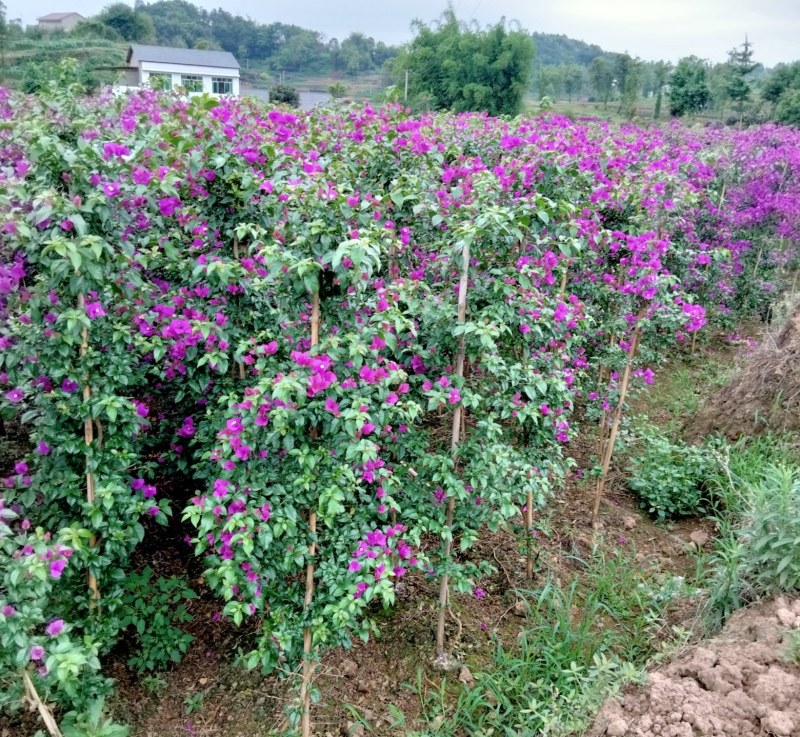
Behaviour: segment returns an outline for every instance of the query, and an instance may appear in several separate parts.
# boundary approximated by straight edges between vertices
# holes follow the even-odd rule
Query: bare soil
[[[800,668],[797,660],[790,660],[791,640],[800,634],[800,598],[791,601],[781,598],[736,612],[719,635],[688,650],[668,665],[651,673],[644,687],[631,689],[620,698],[605,703],[587,737],[692,737],[699,735],[714,737],[735,737],[739,735],[774,735],[778,737],[795,737],[800,734]]]

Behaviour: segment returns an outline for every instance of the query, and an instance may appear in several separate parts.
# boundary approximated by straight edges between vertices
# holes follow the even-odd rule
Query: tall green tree
[[[569,101],[580,96],[583,90],[585,78],[585,72],[582,66],[575,64],[564,65],[563,78],[564,76],[564,90]]]
[[[700,112],[708,105],[711,95],[707,80],[708,62],[695,56],[689,56],[680,60],[670,79],[670,88],[669,93],[671,114],[679,117]]]
[[[642,77],[642,64],[639,58],[634,59],[628,53],[615,55],[614,75],[619,95],[619,112],[631,118],[635,113],[635,104],[639,97]]]
[[[786,91],[781,97],[775,109],[775,120],[781,123],[800,127],[800,86]]]
[[[556,66],[547,65],[549,66],[541,66],[537,68],[535,76],[537,92],[539,98],[548,97],[553,100],[557,100],[563,96],[565,84],[564,75],[564,67],[560,65]]]
[[[6,5],[0,0],[0,80],[2,80],[5,75],[5,53],[7,41],[7,36],[8,30],[6,18]]]
[[[654,111],[654,119],[659,120],[661,111],[663,90],[667,82],[672,68],[670,62],[658,61],[653,65],[653,74],[656,91],[656,99]]]
[[[746,104],[751,100],[751,86],[749,80],[749,76],[757,66],[753,61],[753,45],[746,36],[744,43],[730,50],[728,54],[726,88],[726,92],[741,120]]]
[[[529,35],[521,30],[508,30],[504,20],[484,30],[468,26],[459,21],[451,4],[443,13],[439,22],[432,27],[418,20],[413,25],[416,33],[403,60],[396,68],[398,76],[408,70],[412,96],[430,96],[433,108],[457,111],[486,111],[492,115],[513,114],[519,111],[524,94],[528,91],[531,69],[535,48]]]
[[[787,91],[795,89],[800,89],[800,61],[796,61],[791,64],[779,64],[766,79],[761,88],[761,97],[766,101],[774,105],[778,104],[782,97]]]
[[[120,2],[108,6],[97,16],[96,20],[114,30],[126,42],[151,42],[155,40],[155,28],[151,17],[145,12],[133,9],[124,3]]]
[[[589,75],[590,73],[591,84],[597,99],[606,105],[611,97],[613,89],[614,76],[612,68],[604,57],[598,56],[592,60]]]

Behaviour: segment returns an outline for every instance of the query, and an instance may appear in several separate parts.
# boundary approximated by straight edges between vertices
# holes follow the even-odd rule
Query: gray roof
[[[131,44],[127,56],[127,61],[129,65],[133,56],[139,61],[160,63],[179,64],[240,69],[240,67],[234,56],[229,52],[217,50],[195,49],[189,49]]]
[[[61,12],[57,13],[51,13],[38,18],[37,20],[47,22],[55,22],[63,20],[74,15],[78,15],[83,18],[79,13],[73,12]]]

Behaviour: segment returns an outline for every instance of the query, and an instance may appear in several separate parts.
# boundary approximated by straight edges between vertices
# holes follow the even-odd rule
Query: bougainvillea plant
[[[749,131],[693,131],[676,127],[643,129],[552,116],[503,120],[472,114],[411,116],[397,105],[293,113],[246,99],[181,98],[147,90],[125,98],[82,99],[74,90],[50,90],[37,98],[0,91],[0,414],[23,448],[3,471],[0,538],[0,680],[18,705],[26,677],[47,700],[81,708],[105,688],[97,660],[120,636],[119,602],[132,551],[176,510],[223,616],[235,624],[254,616],[262,628],[245,660],[250,667],[302,671],[303,696],[312,691],[313,665],[323,650],[372,634],[376,606],[392,607],[404,576],[432,577],[439,582],[440,655],[448,651],[444,613],[454,596],[470,592],[490,564],[453,555],[470,548],[486,528],[515,525],[529,548],[535,511],[543,508],[571,465],[570,445],[579,430],[597,436],[599,465],[607,472],[629,387],[652,382],[668,353],[682,349],[704,324],[760,308],[753,284],[771,288],[795,261],[800,215],[800,133],[773,127]]]

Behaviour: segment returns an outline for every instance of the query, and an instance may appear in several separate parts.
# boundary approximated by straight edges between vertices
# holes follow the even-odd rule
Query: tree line
[[[654,100],[653,117],[705,114],[738,124],[771,120],[800,126],[800,62],[779,65],[770,71],[754,59],[754,45],[748,40],[731,50],[725,63],[715,65],[697,56],[684,57],[675,65],[665,61],[644,61],[627,53],[610,53],[594,45],[556,34],[532,33],[506,24],[504,20],[485,28],[460,20],[451,4],[433,24],[413,21],[414,39],[404,46],[391,46],[360,32],[353,32],[340,41],[313,30],[279,22],[261,23],[220,9],[205,10],[186,0],[136,1],[133,7],[121,2],[111,4],[67,35],[71,38],[112,43],[135,42],[178,47],[223,49],[235,55],[254,82],[261,71],[274,76],[286,72],[338,76],[382,72],[382,86],[390,85],[386,99],[402,100],[419,109],[484,110],[494,114],[514,114],[528,97],[547,103],[579,100],[614,106],[619,114],[630,118],[638,113],[642,99]],[[0,45],[13,36],[40,38],[46,33],[7,22],[0,2]],[[30,66],[23,88],[34,92],[48,73],[38,57]],[[98,80],[86,70],[83,63],[81,81],[90,87]],[[342,96],[346,87],[339,84],[335,96]],[[47,54],[44,45],[36,51],[39,57]]]
[[[665,61],[644,61],[626,54],[598,54],[589,64],[571,63],[537,66],[534,79],[534,96],[539,99],[598,102],[606,106],[613,102],[621,115],[633,116],[637,111],[637,103],[643,99],[654,99],[654,117],[659,118],[665,105],[670,115],[677,117],[704,114],[722,119],[729,123],[755,123],[770,120],[800,126],[800,62],[779,65],[769,71],[754,58],[754,45],[747,37],[743,43],[731,49],[725,62],[716,64],[697,56],[684,57],[675,65]]]

